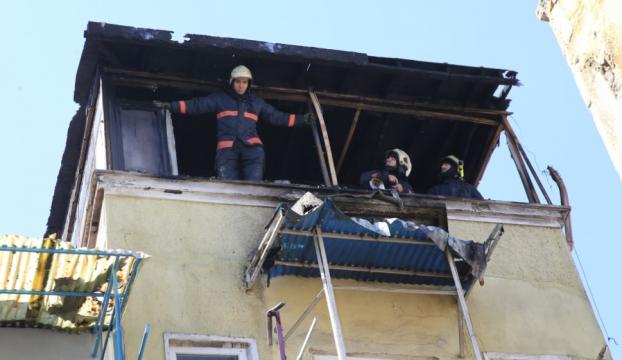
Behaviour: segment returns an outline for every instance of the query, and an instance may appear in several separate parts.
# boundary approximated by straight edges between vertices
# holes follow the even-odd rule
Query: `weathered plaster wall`
[[[491,352],[571,355],[575,357],[595,358],[605,343],[561,232],[557,229],[510,225],[504,225],[505,232],[494,253],[486,274],[484,287],[477,285],[469,299],[474,325],[483,348]],[[483,239],[491,229],[489,225],[452,221],[449,227],[451,234],[462,238]]]
[[[162,333],[173,332],[256,338],[261,359],[278,359],[277,348],[267,348],[265,338],[265,310],[282,300],[288,303],[282,312],[287,329],[321,288],[319,279],[275,278],[267,289],[264,280],[252,292],[244,293],[241,278],[248,256],[261,236],[264,224],[271,218],[272,209],[263,208],[106,195],[104,205],[108,247],[144,251],[153,256],[144,265],[135,284],[124,318],[128,356],[135,358],[144,323],[152,323],[152,334],[147,347],[146,359],[164,359]],[[508,225],[491,263],[484,288],[477,286],[469,299],[475,329],[483,351],[533,354],[566,354],[578,358],[594,358],[604,343],[559,229]],[[451,297],[424,295],[337,291],[337,299],[348,351],[352,353],[376,353],[430,356],[446,359],[457,359],[459,348],[456,301]],[[310,341],[313,351],[334,352],[328,316],[323,300],[314,313],[318,318],[318,326]],[[449,231],[461,237],[484,240],[492,228],[491,224],[452,221]],[[309,318],[287,345],[290,356],[296,353],[309,323]]]
[[[63,332],[44,329],[29,329],[7,328],[0,328],[0,359],[47,360],[83,360],[92,359],[90,355],[95,341],[95,336],[88,334],[83,334],[79,335],[63,333]]]
[[[540,0],[537,10],[537,14],[541,20],[548,21],[572,71],[583,98],[593,115],[594,121],[602,138],[606,145],[609,154],[621,178],[622,178],[622,18],[622,2],[618,0]]]

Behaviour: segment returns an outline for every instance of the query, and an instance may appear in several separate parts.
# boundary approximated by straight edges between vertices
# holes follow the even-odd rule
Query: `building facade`
[[[365,54],[193,35],[185,43],[172,42],[170,32],[90,22],[76,83],[76,101],[82,105],[71,124],[48,223],[48,234],[57,233],[77,247],[142,251],[152,256],[143,266],[123,314],[124,346],[127,358],[137,358],[145,323],[151,324],[151,335],[144,350],[144,359],[282,359],[274,327],[267,328],[267,311],[283,301],[280,316],[287,339],[282,349],[291,358],[300,352],[304,360],[345,358],[360,359],[586,359],[596,357],[605,343],[569,253],[564,230],[569,208],[540,203],[520,153],[520,143],[510,136],[510,147],[531,203],[451,198],[424,194],[435,181],[439,158],[452,152],[467,162],[465,180],[477,186],[502,131],[511,131],[507,122],[508,92],[518,81],[513,71],[373,57]],[[338,256],[328,242],[349,236],[352,244],[385,240],[408,245],[409,239],[333,233],[326,235],[325,265],[320,260],[285,264],[280,257],[248,286],[248,275],[254,257],[269,258],[270,247],[262,248],[280,203],[291,205],[307,193],[336,205],[343,221],[397,218],[447,231],[452,237],[484,243],[501,224],[503,230],[480,278],[469,275],[463,258],[433,247],[435,274],[408,267],[409,258],[399,253],[383,258],[383,267],[366,261],[384,255],[352,248]],[[318,105],[324,143],[314,142],[311,129],[259,128],[267,153],[266,176],[270,182],[225,181],[212,178],[215,143],[211,114],[195,117],[172,114],[152,107],[151,100],[173,101],[211,93],[226,84],[229,69],[241,62],[256,71],[253,91],[285,111],[306,112],[311,101]],[[402,148],[413,158],[415,178],[411,180],[416,193],[393,197],[357,188],[358,175],[383,158],[385,149]],[[273,240],[284,248],[287,230]],[[305,346],[306,333],[314,317],[317,321]],[[324,265],[333,280],[319,277]],[[306,314],[296,331],[290,332],[301,314]]]

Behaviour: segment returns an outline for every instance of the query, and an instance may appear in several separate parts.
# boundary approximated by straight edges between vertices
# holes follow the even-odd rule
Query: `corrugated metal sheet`
[[[381,237],[378,233],[358,224],[335,207],[333,202],[329,197],[324,204],[305,216],[301,216],[290,210],[286,210],[286,219],[282,229],[295,230],[312,230],[316,225],[320,225],[324,239],[328,261],[331,266],[353,266],[362,270],[367,269],[371,271],[354,271],[342,269],[331,270],[331,276],[335,278],[374,282],[445,286],[453,286],[453,280],[444,253],[428,237],[424,231],[402,229],[392,232],[392,238],[413,240],[413,244],[339,239],[330,234],[362,235],[377,238]],[[318,277],[317,261],[312,237],[286,234],[280,237],[280,248],[275,258],[276,264],[270,271],[272,277],[287,275],[310,277]],[[456,263],[465,287],[470,277],[468,264]],[[431,276],[423,276],[412,274],[399,274],[382,272],[386,270],[402,272],[427,273]],[[282,265],[283,262],[296,263],[297,266]]]
[[[87,254],[38,253],[17,251],[0,251],[0,290],[30,290],[51,292],[56,291],[95,293],[107,291],[110,274],[116,256],[91,255]],[[41,327],[62,329],[68,331],[81,331],[92,327],[101,311],[102,299],[94,296],[76,297],[49,295],[0,294],[0,326],[8,327]],[[71,249],[70,244],[54,239],[29,238],[14,236],[0,236],[0,247],[6,247],[56,249]],[[117,276],[121,292],[126,288],[135,259],[134,255],[120,256]],[[112,312],[112,300],[106,310],[105,326],[109,324],[109,317]]]

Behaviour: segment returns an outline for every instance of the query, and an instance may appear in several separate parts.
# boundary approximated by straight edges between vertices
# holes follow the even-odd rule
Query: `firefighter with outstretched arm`
[[[261,120],[276,126],[293,127],[312,123],[315,115],[308,113],[303,115],[280,112],[262,99],[252,94],[250,87],[252,79],[252,73],[246,66],[240,65],[233,69],[230,76],[229,87],[222,91],[216,92],[204,97],[170,102],[153,101],[156,107],[169,110],[174,113],[187,114],[199,114],[215,112],[217,124],[217,152],[215,162],[215,171],[219,179],[261,181],[263,177],[265,161],[265,155],[262,141],[257,134],[257,123]]]

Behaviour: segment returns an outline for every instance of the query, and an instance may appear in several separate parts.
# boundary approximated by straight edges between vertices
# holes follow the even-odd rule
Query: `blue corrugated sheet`
[[[351,279],[370,282],[395,283],[442,286],[454,286],[444,253],[434,244],[422,230],[410,230],[402,227],[391,231],[392,237],[426,242],[431,245],[418,244],[392,243],[376,241],[348,240],[331,237],[331,234],[341,234],[362,235],[378,238],[378,233],[360,225],[340,211],[330,198],[315,210],[305,215],[301,216],[286,208],[285,212],[286,216],[282,229],[312,231],[318,224],[324,234],[324,240],[328,261],[331,266],[353,266],[363,268],[402,270],[429,273],[433,276],[421,276],[345,270],[331,270],[331,277],[341,279]],[[293,235],[285,234],[280,237],[280,249],[276,255],[276,261],[296,263],[310,267],[276,265],[269,271],[272,277],[287,275],[309,277],[319,277],[319,273],[313,240],[312,236]],[[463,285],[467,285],[466,279],[469,275],[469,266],[463,263],[457,263]]]

